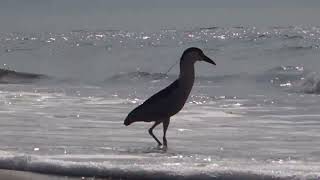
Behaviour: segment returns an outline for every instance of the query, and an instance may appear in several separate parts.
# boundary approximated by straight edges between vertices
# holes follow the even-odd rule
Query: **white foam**
[[[149,179],[147,178],[158,179],[210,179],[215,178],[242,179],[316,179],[320,178],[320,168],[319,163],[308,163],[290,160],[268,161],[259,162],[255,160],[247,161],[232,159],[222,159],[218,160],[213,157],[200,157],[198,156],[192,160],[191,156],[173,155],[171,159],[169,154],[159,154],[157,153],[142,155],[71,155],[41,156],[7,153],[0,151],[0,169],[6,169],[19,170],[43,173],[48,174],[55,174],[69,176],[78,176],[99,177]],[[199,158],[204,160],[195,162],[194,160]],[[206,160],[210,158],[210,161]]]
[[[214,108],[209,106],[203,106],[199,107],[199,106],[190,105],[181,111],[181,113],[177,115],[177,117],[182,116],[187,119],[193,119],[191,120],[197,119],[214,117],[227,118],[237,117],[241,117],[243,115],[237,114],[239,113],[235,114],[228,112],[226,112],[221,109]],[[187,113],[186,115],[183,113]]]
[[[261,116],[259,117],[263,117],[266,118],[264,117],[271,118],[281,118],[285,119],[300,118],[309,117],[313,117],[317,118],[320,117],[320,114],[299,114],[295,115],[267,115]]]
[[[92,155],[78,154],[76,155],[58,155],[46,156],[46,158],[53,159],[57,159],[66,160],[71,159],[84,160],[93,159],[108,160],[119,159],[117,160],[125,159],[129,160],[130,159],[143,159],[147,157],[135,155],[119,155],[115,154],[103,155]]]

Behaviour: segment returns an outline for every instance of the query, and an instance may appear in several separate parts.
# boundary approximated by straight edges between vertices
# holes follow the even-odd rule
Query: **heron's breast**
[[[179,112],[184,106],[188,98],[191,91],[192,86],[191,88],[184,88],[180,89],[173,94],[172,95],[171,99],[173,99],[166,105],[171,109],[170,113],[170,117],[171,116]]]

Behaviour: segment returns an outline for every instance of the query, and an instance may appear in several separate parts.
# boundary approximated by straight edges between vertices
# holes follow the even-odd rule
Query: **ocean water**
[[[35,28],[19,29],[11,24],[0,33],[0,60],[3,69],[46,75],[40,78],[28,78],[12,73],[0,73],[0,168],[28,171],[69,176],[103,177],[129,179],[153,178],[158,179],[314,179],[320,178],[320,113],[320,26],[314,23],[307,25],[287,24],[281,25],[275,20],[269,19],[265,25],[256,26],[241,22],[219,25],[212,23],[199,22],[191,26],[192,20],[175,26],[155,26],[145,31],[146,25],[140,21],[141,29],[122,27],[113,28],[104,26],[87,28],[73,24],[68,28],[64,23],[56,25],[64,28],[43,31],[37,23],[29,21],[34,15],[26,16],[26,22],[35,24]],[[148,131],[152,124],[148,123],[135,123],[127,127],[123,126],[123,121],[129,112],[149,97],[171,83],[177,78],[179,70],[177,65],[167,72],[179,59],[184,49],[194,46],[199,47],[216,62],[218,66],[212,66],[199,61],[196,65],[196,80],[191,95],[182,111],[172,118],[167,134],[169,149],[165,152],[156,148],[156,142],[149,136]],[[155,135],[162,138],[162,125],[155,129]],[[260,15],[256,8],[253,15]],[[294,22],[294,16],[288,19]],[[180,19],[179,15],[172,18]],[[246,19],[248,15],[239,18]],[[203,14],[194,18],[199,19]]]

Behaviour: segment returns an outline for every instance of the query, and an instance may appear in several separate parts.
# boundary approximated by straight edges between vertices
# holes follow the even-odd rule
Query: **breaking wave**
[[[121,73],[114,75],[111,77],[105,80],[105,82],[112,81],[144,81],[157,80],[166,79],[170,77],[166,74],[162,73],[153,73],[141,71],[137,71],[135,72]]]
[[[282,67],[277,67],[270,70],[263,76],[264,80],[270,81],[273,85],[280,87],[285,88],[292,91],[300,93],[316,94],[320,94],[320,74],[316,72],[310,72],[306,70],[302,67],[296,66],[280,66]]]
[[[29,73],[13,71],[13,70],[4,69],[0,69],[0,83],[5,84],[16,84],[31,83],[39,81],[45,79],[50,79],[50,77],[46,75],[40,74]]]
[[[320,94],[320,74],[315,72],[311,72],[313,73],[309,73],[306,77],[304,77],[299,81],[296,83],[295,88],[299,91],[305,93],[316,94]]]
[[[0,168],[3,169],[25,171],[47,174],[61,175],[66,176],[89,177],[96,177],[118,179],[150,179],[173,180],[178,179],[182,180],[187,179],[197,179],[201,180],[222,179],[237,180],[242,179],[269,180],[278,179],[276,180],[287,179],[298,179],[303,178],[314,179],[318,178],[316,174],[308,174],[299,176],[287,174],[276,173],[271,171],[271,175],[260,170],[245,170],[237,169],[233,170],[228,168],[220,168],[216,165],[208,167],[199,164],[196,168],[194,165],[181,166],[180,163],[153,163],[146,165],[139,165],[139,163],[132,164],[130,163],[118,165],[109,161],[90,161],[64,160],[38,156],[26,155],[19,155],[15,156],[11,155],[8,156],[0,157]]]
[[[298,81],[308,72],[303,68],[305,67],[295,66],[279,66],[268,70],[262,74],[257,76],[257,81],[260,82],[267,82],[273,84],[273,85],[282,87],[287,86],[291,86],[291,83],[294,82]]]
[[[202,83],[212,82],[217,83],[223,83],[227,81],[244,81],[242,80],[250,81],[258,83],[265,83],[270,84],[277,87],[286,88],[286,90],[290,90],[295,92],[313,94],[320,94],[320,74],[315,72],[310,72],[304,69],[304,67],[298,66],[279,66],[268,70],[261,74],[255,75],[251,75],[243,73],[239,74],[232,74],[204,77],[206,76],[201,76],[197,77],[197,81],[201,84]],[[52,77],[42,74],[27,73],[4,69],[0,69],[0,84],[19,84],[34,83],[46,80],[46,82],[57,83],[73,83],[78,81],[72,79],[56,79]],[[116,82],[120,83],[131,82],[151,82],[165,80],[173,80],[177,77],[174,75],[169,75],[162,73],[155,73],[140,71],[135,71],[137,72],[120,73],[112,76],[104,80],[103,83],[112,83]]]

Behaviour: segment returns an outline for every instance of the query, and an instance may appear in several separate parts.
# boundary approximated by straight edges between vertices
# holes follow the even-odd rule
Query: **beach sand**
[[[36,173],[24,171],[6,170],[0,169],[0,180],[119,180],[117,179],[109,178],[105,178],[87,177],[79,177],[61,176],[53,175]]]
[[[84,178],[80,177],[74,178],[63,176],[46,175],[42,174],[35,173],[29,172],[20,171],[8,170],[0,170],[0,180],[66,180],[87,179],[85,180],[94,179],[92,178]]]

